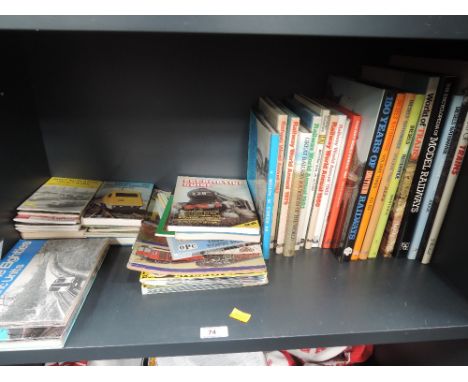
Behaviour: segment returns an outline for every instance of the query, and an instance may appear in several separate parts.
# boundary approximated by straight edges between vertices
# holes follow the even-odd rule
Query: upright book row
[[[299,94],[284,100],[262,97],[251,111],[249,141],[247,179],[262,221],[263,252],[267,253],[274,248],[276,253],[292,257],[298,249],[317,247],[333,249],[341,260],[363,260],[381,255],[420,259],[424,264],[430,261],[464,155],[468,136],[468,98],[465,87],[468,63],[403,57],[392,57],[392,67],[363,66],[359,80],[329,76],[325,97],[317,100]],[[425,69],[429,64],[434,74],[406,69]]]

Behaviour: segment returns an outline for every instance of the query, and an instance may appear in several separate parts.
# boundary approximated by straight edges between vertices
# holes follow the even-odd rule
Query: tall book
[[[311,212],[319,171],[319,165],[323,149],[323,143],[319,142],[319,138],[321,119],[319,115],[295,98],[285,100],[287,106],[301,118],[301,126],[311,133],[309,149],[309,154],[306,167],[304,183],[304,189],[300,204],[300,212],[299,223],[297,231],[296,250],[304,246],[307,227]]]
[[[311,143],[311,132],[302,126],[299,128],[297,148],[296,152],[290,202],[288,217],[286,225],[286,232],[284,246],[283,255],[289,257],[294,256],[296,247],[301,209],[301,203],[304,192],[307,167]]]
[[[424,95],[417,95],[411,99],[413,101],[406,110],[402,117],[403,131],[395,142],[395,146],[392,143],[391,155],[388,160],[386,168],[384,172],[384,179],[380,187],[385,187],[380,197],[382,201],[382,205],[375,230],[372,234],[370,247],[366,247],[363,251],[363,256],[368,255],[369,258],[375,258],[377,254],[394,199],[401,177],[405,165],[407,161],[407,157],[413,138],[417,123],[422,107],[424,99]],[[369,248],[369,252],[364,252]],[[366,240],[368,238],[366,233]],[[395,147],[395,151],[392,150]]]
[[[256,207],[262,228],[262,247],[265,258],[269,258],[270,246],[272,229],[275,194],[275,187],[277,163],[279,146],[279,135],[266,120],[260,111],[251,111],[250,116],[249,142],[248,147],[247,176],[247,182]]]
[[[330,211],[327,222],[325,231],[323,237],[322,248],[334,248],[338,243],[334,239],[335,235],[335,231],[340,230],[348,202],[351,195],[351,189],[348,190],[347,184],[353,183],[349,177],[350,171],[352,166],[356,143],[359,135],[361,120],[361,116],[352,112],[345,108],[335,104],[334,107],[347,116],[350,121],[349,130],[344,148],[344,151],[336,183],[334,194],[330,206]]]
[[[270,245],[270,250],[276,246],[277,226],[277,221],[279,216],[282,184],[282,176],[284,167],[285,149],[287,142],[287,132],[288,116],[276,106],[270,98],[266,97],[261,97],[258,102],[258,110],[263,113],[264,116],[267,121],[276,131],[279,135],[279,140],[276,172],[275,181],[275,192],[271,226]]]
[[[348,79],[331,76],[328,82],[328,97],[354,112],[360,114],[362,118],[361,127],[361,133],[356,144],[355,164],[353,166],[353,171],[355,175],[355,186],[350,202],[352,209],[350,215],[346,214],[348,219],[343,225],[343,231],[339,234],[341,238],[337,254],[340,260],[350,261],[352,250],[357,233],[373,175],[379,156],[373,152],[379,151],[386,131],[393,104],[396,96],[394,91],[376,87]]]
[[[468,103],[468,98],[458,95],[452,97],[448,111],[448,115],[441,136],[441,141],[434,160],[433,169],[426,188],[426,192],[421,207],[416,226],[411,242],[408,254],[408,258],[413,259],[417,258],[421,259],[427,237],[424,237],[424,233],[429,231],[429,227],[432,225],[435,214],[431,214],[431,210],[436,210],[448,172],[448,168],[451,163],[466,114]]]
[[[439,144],[441,129],[444,125],[447,114],[447,110],[450,96],[455,77],[451,76],[445,76],[442,82],[444,87],[441,93],[437,92],[435,102],[435,113],[431,114],[421,150],[421,154],[416,167],[415,173],[409,193],[405,209],[397,238],[393,255],[399,257],[407,257],[409,248],[419,212],[421,202],[424,197],[425,192],[425,188],[431,172],[433,160]]]
[[[355,260],[359,259],[360,252],[366,235],[374,208],[375,203],[385,168],[390,152],[402,110],[406,107],[407,108],[410,101],[404,93],[397,93],[396,98],[382,145],[378,161],[375,170],[373,179],[370,188],[367,200],[361,220],[361,223],[354,244],[351,260]]]
[[[468,116],[465,116],[462,131],[459,137],[451,163],[447,178],[434,219],[434,221],[429,233],[426,246],[423,254],[422,261],[423,264],[428,264],[432,257],[437,241],[452,195],[467,149],[468,141]]]
[[[279,101],[275,99],[274,103],[281,111],[287,115],[287,128],[286,139],[287,145],[285,149],[283,168],[281,191],[280,199],[279,216],[277,223],[276,247],[275,252],[278,254],[282,254],[284,249],[285,236],[286,232],[286,225],[290,204],[292,180],[293,180],[294,165],[296,153],[297,140],[300,123],[300,117],[289,110]]]

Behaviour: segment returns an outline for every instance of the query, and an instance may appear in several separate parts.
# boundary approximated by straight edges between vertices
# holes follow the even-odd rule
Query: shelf
[[[0,352],[0,364],[90,359],[104,359],[234,352],[373,343],[396,343],[468,338],[468,300],[441,280],[431,267],[405,260],[385,259],[347,264],[339,264],[329,252],[309,251],[290,259],[274,256],[269,262],[270,285],[260,287],[147,296],[141,296],[137,273],[126,269],[130,248],[113,247],[107,256],[64,349],[5,352]],[[199,336],[200,327],[228,325],[229,338],[201,340]],[[253,315],[248,325],[227,318],[234,306]]]
[[[203,33],[242,34],[261,34],[327,36],[402,38],[444,39],[468,39],[468,24],[464,16],[0,16],[0,29],[9,30],[22,30],[45,31],[59,30],[64,31],[98,31]]]

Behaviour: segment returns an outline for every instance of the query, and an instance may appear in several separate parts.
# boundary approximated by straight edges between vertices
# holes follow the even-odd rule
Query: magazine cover
[[[84,299],[94,277],[103,260],[108,247],[108,239],[94,239],[78,240],[44,240],[28,241],[20,240],[0,263],[0,328],[4,329],[4,339],[8,342],[8,335],[5,330],[19,328],[39,328],[66,327],[72,319],[73,314]]]
[[[146,212],[153,188],[153,184],[149,183],[129,182],[104,182],[86,209],[81,223],[88,226],[103,225],[140,225],[141,221],[145,216]]]
[[[65,214],[81,214],[100,186],[102,182],[93,180],[68,178],[52,177],[17,208],[20,211],[30,211],[53,212]]]
[[[258,111],[251,111],[250,118],[247,170],[247,182],[254,201],[256,206],[262,227],[262,241],[265,258],[269,258],[274,208],[276,174],[279,144],[279,135],[266,121],[263,115]]]
[[[179,176],[177,180],[171,212],[168,223],[168,230],[179,232],[212,232],[235,233],[258,235],[260,231],[260,226],[246,180],[242,179],[206,178]]]

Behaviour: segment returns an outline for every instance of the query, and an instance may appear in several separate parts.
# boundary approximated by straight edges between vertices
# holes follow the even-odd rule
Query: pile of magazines
[[[128,269],[140,272],[141,289],[143,294],[150,294],[254,286],[268,284],[267,270],[259,242],[260,238],[258,234],[247,234],[234,231],[242,218],[245,224],[257,230],[259,226],[251,198],[244,180],[179,177],[174,198],[169,192],[154,190],[146,216],[142,224],[127,265]],[[203,203],[198,199],[196,207],[193,202],[193,190],[202,191],[196,186],[188,189],[184,186],[188,181],[206,185],[204,193],[211,192],[210,198],[216,194],[214,201],[205,196]],[[171,230],[182,220],[184,229],[193,226],[198,227],[194,234],[190,233],[188,237],[177,238],[177,232]],[[230,203],[224,204],[224,200],[237,200],[237,215],[229,210]],[[209,228],[199,236],[196,232],[204,227],[209,227],[213,228]],[[244,209],[255,214],[242,213]],[[189,208],[183,209],[188,203],[192,203]],[[222,227],[221,231],[216,231],[216,227]],[[214,235],[210,236],[210,230],[214,230]]]

